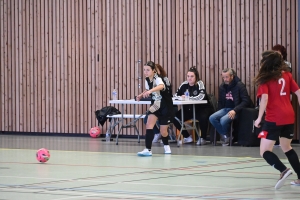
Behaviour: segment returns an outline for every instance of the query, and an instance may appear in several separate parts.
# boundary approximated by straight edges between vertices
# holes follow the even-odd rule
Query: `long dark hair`
[[[192,67],[187,71],[189,72],[193,72],[194,73],[196,78],[196,82],[194,83],[196,83],[201,80],[200,79],[199,73],[195,66],[194,66]]]
[[[144,65],[144,66],[148,66],[153,70],[155,70],[155,63],[152,61],[147,61]]]
[[[155,66],[159,71],[160,73],[158,74],[162,77],[167,77],[167,73],[166,72],[162,66],[158,64],[155,64]]]
[[[279,52],[271,50],[267,50],[269,51],[265,51],[261,54],[262,56],[262,58],[260,62],[260,69],[258,75],[255,77],[254,82],[259,85],[267,82],[271,80],[278,80],[282,75],[282,71],[289,71],[288,67],[287,66],[284,61],[283,57]]]
[[[283,45],[277,44],[273,46],[272,49],[272,50],[277,51],[279,51],[282,55],[284,60],[287,60],[287,53],[286,49]]]

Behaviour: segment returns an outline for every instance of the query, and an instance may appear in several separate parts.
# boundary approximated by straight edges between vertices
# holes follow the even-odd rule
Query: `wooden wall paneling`
[[[227,1],[226,12],[226,18],[227,16],[226,24],[227,34],[227,38],[225,38],[226,42],[227,50],[226,49],[227,57],[227,66],[231,68],[234,68],[232,64],[232,32],[233,34],[232,27],[232,23],[233,19],[232,12],[232,6],[231,1]]]
[[[252,99],[254,99],[255,95],[254,94],[255,92],[253,83],[255,68],[255,53],[254,49],[255,37],[255,24],[254,5],[255,1],[248,1],[247,4],[249,8],[249,12],[247,12],[248,16],[247,15],[248,19],[247,20],[249,24],[248,30],[249,34],[249,37],[248,42],[249,46],[247,46],[249,58],[249,65],[248,63],[249,68],[246,73],[246,77],[248,77],[249,85],[248,91],[251,98]]]
[[[87,126],[85,130],[86,134],[88,132],[93,125],[94,127],[94,123],[92,123],[93,106],[91,106],[95,103],[94,99],[95,95],[94,94],[93,85],[95,85],[94,80],[93,72],[95,68],[94,65],[94,43],[95,45],[94,36],[94,14],[94,9],[95,7],[93,3],[94,0],[87,0],[87,14],[86,12],[87,20],[87,34],[86,39],[87,37],[87,44],[86,42],[87,48],[87,56],[86,54],[87,60],[87,80],[86,78],[87,86]]]
[[[41,35],[40,28],[41,24],[40,19],[41,19],[40,12],[40,8],[37,1],[32,1],[33,7],[32,19],[33,27],[33,36],[32,36],[34,41],[33,44],[33,61],[31,65],[32,71],[32,78],[33,84],[31,88],[32,88],[33,98],[31,101],[33,102],[34,109],[33,120],[32,119],[33,127],[35,127],[35,132],[41,132],[41,100],[41,84],[40,86],[41,80],[40,74],[41,72],[41,64],[40,66],[41,60],[41,51],[40,47],[41,39]]]
[[[193,53],[192,55],[193,47],[192,43],[193,29],[192,17],[193,13],[192,6],[192,1],[185,1],[187,2],[186,7],[186,19],[187,19],[186,23],[187,27],[186,42],[186,65],[185,72],[186,74],[188,70],[193,64],[193,57],[192,59]]]
[[[175,24],[173,22],[175,18],[173,18],[172,13],[174,13],[175,9],[174,4],[175,6],[175,2],[171,2],[171,0],[169,0],[164,4],[166,15],[165,14],[166,20],[166,24],[167,28],[166,30],[168,34],[167,35],[165,38],[166,38],[166,42],[167,44],[165,48],[165,54],[167,66],[165,66],[169,80],[171,81],[171,84],[173,84],[174,80],[172,76],[172,71],[174,71],[173,65],[174,66],[175,66],[174,61],[175,54],[174,50],[174,46],[173,43],[175,35],[174,35],[172,30]],[[174,92],[175,89],[172,90],[172,95],[173,95],[175,91]]]
[[[28,83],[27,87],[28,91],[28,100],[30,103],[29,102],[30,111],[28,112],[30,121],[30,127],[29,131],[32,132],[36,132],[35,119],[35,105],[34,98],[35,94],[34,87],[34,78],[35,80],[34,73],[34,63],[33,52],[34,48],[33,39],[34,21],[33,17],[34,12],[33,7],[33,0],[30,0],[29,3],[28,12],[29,10],[29,27],[28,25],[29,31],[29,42],[28,47],[29,51],[28,53],[29,59],[27,71],[27,77]]]
[[[215,41],[214,34],[216,30],[213,28],[215,28],[214,23],[215,25],[215,15],[214,10],[215,10],[213,1],[210,1],[209,4],[209,28],[210,32],[209,37],[209,53],[210,51],[209,60],[209,64],[207,67],[207,73],[208,75],[204,83],[206,86],[206,88],[207,92],[212,91],[213,87],[212,84],[208,84],[214,82],[215,70],[215,62],[214,64],[215,59],[214,48],[215,48],[214,43]]]
[[[52,123],[53,128],[53,132],[59,132],[58,123],[57,121],[58,117],[57,118],[58,112],[57,114],[58,108],[57,103],[58,99],[57,84],[57,64],[58,66],[57,60],[58,56],[57,45],[57,38],[59,35],[57,29],[58,31],[58,24],[57,20],[58,16],[57,12],[59,11],[56,6],[56,2],[55,0],[50,3],[52,3],[51,8],[52,6],[52,23],[49,24],[52,25],[52,26],[50,30],[51,33],[53,30],[52,37],[52,47],[53,49],[51,53],[52,53],[52,79],[52,83],[51,81],[52,87],[52,92],[53,90],[51,101],[52,99],[53,107],[53,125]],[[49,38],[49,42],[51,43],[51,38]]]
[[[30,126],[30,100],[28,100],[28,97],[27,84],[30,85],[26,77],[30,75],[27,72],[28,64],[29,60],[28,56],[29,50],[28,48],[29,44],[29,38],[28,40],[29,31],[27,27],[29,27],[29,14],[28,9],[29,5],[29,1],[28,1],[22,5],[23,7],[23,27],[22,34],[24,35],[23,38],[23,53],[24,51],[23,58],[23,85],[22,89],[23,93],[23,99],[24,115],[22,116],[24,119],[24,127],[23,131],[29,132]]]
[[[276,26],[277,26],[275,31],[276,31],[277,38],[273,43],[273,45],[278,44],[276,43],[282,44],[282,28],[281,19],[282,17],[281,10],[283,2],[281,0],[277,0],[276,4],[277,4],[275,12],[277,14],[273,15],[276,16]],[[275,3],[274,4],[275,6]]]
[[[196,0],[192,0],[191,3],[191,11],[192,15],[191,18],[192,28],[191,37],[191,55],[192,57],[190,67],[192,66],[196,66],[196,67],[199,73],[200,70],[200,68],[197,64],[197,33],[198,29],[197,24],[197,2]],[[200,74],[200,72],[199,75],[201,78]]]
[[[281,13],[282,17],[281,20],[281,24],[285,24],[285,26],[287,22],[286,19],[287,15],[286,14],[286,1],[283,1],[281,4]],[[281,44],[286,47],[286,43],[287,33],[286,25],[283,29],[282,27],[281,33],[282,31],[282,37],[281,37],[282,39]]]
[[[13,131],[19,131],[20,117],[20,101],[19,103],[20,95],[19,93],[20,89],[20,75],[19,77],[20,69],[20,59],[19,40],[19,36],[20,38],[19,31],[19,5],[18,0],[16,0],[12,3],[14,3],[14,25],[13,30],[15,33],[14,40],[14,44],[13,49],[15,49],[15,52],[13,56],[15,57],[15,61],[14,63],[15,69],[13,74],[15,75],[15,86],[14,97],[12,97],[15,105],[14,106],[15,110],[14,114]],[[0,111],[2,114],[1,108],[1,104],[0,107]],[[0,128],[1,126],[1,119],[0,121]],[[1,29],[0,31],[1,33]],[[1,38],[0,40],[1,42]]]
[[[164,44],[163,49],[163,58],[165,58],[161,61],[163,61],[162,65],[165,70],[166,70],[168,78],[172,81],[170,76],[169,75],[171,74],[171,70],[170,67],[171,63],[169,55],[171,55],[171,48],[170,44],[171,38],[171,31],[169,30],[170,26],[168,23],[169,21],[169,14],[171,13],[168,13],[169,9],[168,9],[170,5],[170,1],[162,1],[162,10],[164,22],[163,20],[163,33],[164,31],[163,40]],[[167,50],[170,49],[170,52]]]
[[[243,74],[245,78],[244,81],[244,82],[245,83],[249,96],[251,92],[250,90],[251,86],[251,77],[249,76],[250,72],[250,57],[253,55],[250,55],[250,24],[249,20],[250,15],[249,14],[250,10],[250,6],[249,1],[245,1],[245,13],[244,17],[245,21],[245,55],[245,65],[243,70]],[[248,73],[248,77],[247,75]]]
[[[79,52],[78,50],[79,58],[78,64],[79,74],[79,89],[78,87],[79,93],[79,124],[82,126],[79,126],[79,133],[83,133],[84,131],[84,123],[85,125],[84,118],[84,111],[85,113],[84,106],[84,61],[84,57],[83,59],[84,53],[84,30],[84,26],[83,24],[85,23],[83,19],[83,0],[79,1],[78,10],[79,17],[77,22],[79,25],[78,33],[79,37],[77,40],[77,41],[79,44]]]
[[[61,73],[62,71],[61,84],[62,91],[61,102],[62,107],[61,116],[61,127],[63,132],[65,133],[69,133],[70,131],[70,126],[69,122],[68,113],[69,107],[68,109],[69,100],[68,102],[69,91],[68,78],[69,80],[68,74],[69,66],[68,62],[69,58],[68,53],[68,26],[69,22],[68,19],[68,15],[67,0],[64,0],[60,1],[60,7],[62,19],[61,20],[61,41],[62,47],[61,51],[63,56],[62,57],[61,62],[62,60],[61,69],[62,67]],[[88,91],[91,91],[90,87]]]
[[[290,54],[291,52],[291,43],[295,43],[291,41],[291,33],[292,29],[291,22],[292,24],[291,8],[292,10],[291,5],[291,1],[294,1],[292,0],[288,0],[284,1],[286,2],[286,32],[287,30],[286,44],[287,58],[289,62],[291,58]],[[294,15],[293,18],[295,18]]]
[[[63,67],[63,57],[64,57],[62,49],[63,49],[63,44],[62,31],[63,27],[62,26],[63,16],[63,12],[61,8],[61,2],[63,1],[56,1],[56,12],[57,10],[56,17],[56,31],[57,35],[56,39],[57,43],[56,45],[57,54],[56,75],[56,86],[57,86],[56,90],[57,100],[56,104],[57,108],[57,132],[63,132],[63,127],[62,129],[63,124],[62,121],[63,117],[62,115],[64,107],[63,106],[63,86],[62,82],[64,70]]]
[[[100,58],[101,63],[98,63],[98,68],[100,68],[100,76],[99,89],[100,97],[102,101],[102,105],[100,108],[104,107],[108,102],[107,103],[106,95],[106,91],[108,86],[108,82],[106,80],[108,68],[107,61],[107,41],[108,39],[107,34],[108,36],[107,29],[108,31],[107,22],[107,17],[108,15],[107,10],[107,6],[106,1],[98,1],[101,6],[99,10],[100,11],[99,15],[100,19],[99,30],[100,35],[99,42],[99,51],[101,59]]]
[[[46,62],[45,64],[46,57],[45,42],[46,38],[45,36],[47,32],[45,31],[46,27],[45,1],[43,0],[41,2],[40,0],[40,5],[38,6],[40,14],[40,41],[40,52],[41,56],[39,64],[40,74],[40,89],[38,97],[39,97],[40,101],[40,107],[37,107],[40,118],[40,124],[41,122],[40,128],[40,132],[46,132],[46,126],[47,128],[46,121],[46,114],[47,116],[46,107],[48,106],[46,103],[46,95],[45,91],[46,79]]]
[[[200,1],[196,1],[195,14],[195,24],[196,28],[195,35],[196,55],[196,63],[195,63],[199,73],[200,79],[204,81],[204,74],[202,73],[203,69],[202,65],[202,61],[201,54],[202,56],[201,41],[202,36],[201,17],[201,12],[202,12],[201,8],[202,2]],[[209,83],[205,81],[207,87],[208,84]],[[206,87],[206,91],[207,89]]]
[[[90,7],[91,25],[90,27],[91,31],[91,45],[90,43],[91,51],[91,68],[89,72],[89,76],[91,80],[89,82],[90,87],[91,91],[89,94],[91,100],[89,109],[90,109],[89,113],[90,119],[88,126],[88,130],[85,131],[88,131],[92,127],[96,126],[97,124],[95,116],[94,111],[96,111],[96,93],[97,95],[96,86],[96,67],[97,57],[95,49],[97,43],[96,36],[97,31],[96,26],[96,17],[97,7],[96,0],[91,0],[89,7]]]
[[[222,70],[223,69],[227,67],[227,66],[224,65],[223,54],[223,25],[223,0],[221,3],[219,0],[218,11],[219,9],[218,16],[218,22],[219,28],[218,26],[219,32],[219,36],[218,40],[219,48],[218,46],[219,51],[218,55],[219,57],[219,61],[218,63],[219,69],[217,73],[219,74],[219,76],[218,80],[220,81],[219,84],[220,85],[222,81],[222,79],[220,75]],[[216,96],[218,99],[218,90],[216,90]]]
[[[1,82],[0,89],[0,95],[1,93],[0,102],[0,115],[1,117],[0,122],[0,126],[1,130],[5,130],[4,125],[5,127],[5,123],[4,120],[5,120],[3,112],[4,108],[4,93],[5,95],[4,86],[4,76],[3,71],[4,71],[2,67],[0,69],[0,84]],[[5,52],[3,50],[4,40],[3,42],[4,36],[4,32],[3,28],[4,24],[4,10],[3,12],[4,7],[4,5],[3,7],[4,1],[2,0],[0,2],[0,19],[2,23],[0,23],[0,48],[1,52]],[[4,63],[4,53],[1,53],[0,56],[0,63]]]
[[[83,129],[81,132],[82,133],[86,133],[88,129],[88,115],[89,111],[88,106],[88,92],[86,88],[88,87],[88,67],[91,65],[88,65],[87,54],[88,45],[87,40],[88,35],[87,34],[87,1],[83,1],[83,13],[82,17],[83,27],[82,34],[83,32],[83,50],[82,54],[83,60],[83,65],[81,66],[83,69],[83,95],[84,93],[83,102],[83,117],[84,115],[83,122],[84,122]]]
[[[47,20],[48,18],[48,29],[47,27],[48,35],[46,43],[48,47],[47,49],[48,55],[47,57],[48,71],[46,71],[46,74],[48,74],[48,80],[46,83],[46,93],[50,95],[46,96],[48,108],[49,116],[48,115],[49,132],[55,132],[55,124],[56,126],[55,120],[54,99],[53,89],[54,89],[53,83],[54,75],[53,77],[54,65],[53,67],[54,62],[54,58],[55,58],[53,54],[54,42],[53,37],[54,31],[53,33],[54,29],[53,23],[55,18],[53,17],[54,15],[53,2],[51,1],[47,1],[49,14]]]
[[[228,58],[227,45],[228,47],[227,43],[228,33],[227,35],[228,26],[227,28],[228,24],[227,9],[228,4],[227,6],[227,1],[223,2],[223,8],[222,6],[223,13],[222,11],[223,16],[222,20],[223,24],[223,34],[222,39],[223,43],[222,48],[223,59],[223,63],[222,63],[225,69],[226,66],[226,68],[230,68],[230,66],[228,66]]]
[[[102,70],[100,67],[102,56],[100,58],[100,50],[102,46],[100,45],[101,39],[100,37],[102,36],[100,27],[102,22],[101,19],[102,12],[101,11],[101,4],[102,3],[97,0],[95,0],[94,3],[95,8],[94,13],[94,31],[95,31],[94,35],[95,39],[94,44],[94,54],[95,58],[94,69],[94,88],[94,93],[95,103],[93,108],[92,109],[93,113],[92,120],[93,125],[91,126],[98,126],[98,122],[95,115],[94,111],[101,109],[102,105],[102,98],[100,98],[101,95],[99,90],[102,86],[101,82],[100,84],[101,79],[100,74]],[[102,133],[104,132],[102,128]],[[101,129],[100,124],[99,127]]]
[[[214,32],[213,37],[214,41],[213,45],[214,51],[212,52],[214,55],[214,59],[213,68],[211,71],[213,76],[211,82],[207,82],[206,80],[206,85],[208,85],[209,83],[210,88],[207,92],[212,94],[217,95],[218,91],[219,82],[220,76],[219,77],[220,72],[219,68],[221,68],[221,66],[219,64],[219,42],[218,38],[219,34],[219,19],[218,14],[219,1],[213,1],[214,6],[213,4],[214,10],[213,9],[214,17]]]
[[[236,64],[237,58],[236,60],[237,54],[237,45],[236,47],[237,42],[236,40],[237,34],[236,29],[237,23],[236,18],[237,18],[236,14],[236,9],[240,8],[238,6],[237,8],[236,1],[234,0],[231,3],[230,16],[231,14],[231,55],[228,56],[231,56],[231,64],[232,68],[237,69],[237,62]]]
[[[291,51],[287,52],[287,60],[292,63],[292,67],[294,68],[292,74],[295,74],[292,76],[296,79],[297,76],[296,76],[299,69],[295,66],[299,66],[297,64],[297,58],[295,53],[297,52],[297,43],[298,45],[297,39],[298,41],[297,32],[299,31],[297,21],[298,18],[297,13],[297,2],[299,3],[299,1],[295,1],[292,0],[291,3],[291,12],[290,10],[291,16],[291,33],[290,37],[291,39],[290,46],[290,50]]]
[[[7,97],[7,49],[6,42],[7,44],[7,1],[1,1],[0,3],[2,11],[1,18],[2,23],[1,24],[1,66],[2,64],[1,71],[1,89],[2,95],[1,93],[2,102],[1,106],[2,108],[2,112],[1,112],[3,117],[2,118],[3,130],[7,130],[7,120],[8,120],[6,116],[8,112]]]
[[[181,81],[187,80],[186,79],[186,73],[189,68],[189,61],[188,63],[189,55],[188,36],[189,32],[188,21],[188,1],[183,1],[183,8],[182,6],[183,18],[182,22],[183,24],[183,36],[182,34],[183,40],[182,58],[183,66],[183,71],[181,75]]]
[[[254,104],[256,104],[255,100],[256,98],[256,92],[255,92],[257,88],[253,81],[256,75],[258,74],[259,68],[260,50],[259,52],[260,46],[260,42],[261,44],[260,37],[260,25],[259,16],[261,15],[259,5],[259,0],[255,0],[254,3],[253,12],[252,14],[250,13],[251,16],[253,13],[254,19],[254,30],[253,34],[254,36],[254,41],[252,42],[253,48],[252,46],[253,50],[252,51],[254,56],[253,57],[254,60],[252,61],[254,66],[253,69],[252,81],[254,92],[251,97],[254,101]]]
[[[172,49],[169,49],[169,53],[170,51],[172,52],[168,54],[170,59],[169,59],[171,63],[169,64],[169,68],[170,70],[168,76],[169,77],[171,82],[172,82],[172,87],[173,95],[175,94],[177,87],[178,83],[177,85],[176,76],[177,72],[176,68],[177,62],[176,39],[176,31],[174,30],[177,30],[176,25],[177,25],[176,20],[177,13],[176,10],[176,1],[168,1],[168,5],[167,8],[169,9],[168,12],[168,16],[169,32],[171,37],[168,37],[169,41],[169,47]]]
[[[164,21],[163,15],[163,11],[162,0],[156,0],[158,1],[154,1],[154,3],[156,2],[157,4],[155,9],[154,10],[154,17],[156,22],[155,25],[155,35],[157,36],[154,42],[155,44],[155,58],[154,62],[157,63],[159,63],[163,68],[164,66],[164,56],[163,52],[164,44],[163,37],[166,33],[163,26],[163,19]]]
[[[236,72],[239,78],[240,77],[241,79],[240,75],[242,67],[241,58],[241,38],[243,33],[241,31],[241,3],[240,5],[241,0],[235,0],[236,14],[236,18],[234,19],[236,24],[236,33],[235,31],[236,40],[235,38],[236,44],[235,42],[236,48],[236,53],[235,57],[236,63]],[[244,83],[244,80],[243,81]]]
[[[9,96],[8,95],[10,105],[9,108],[9,113],[8,130],[11,131],[15,130],[15,103],[16,105],[15,99],[15,95],[16,91],[15,90],[16,86],[15,65],[16,67],[15,58],[15,51],[13,51],[13,50],[15,46],[15,24],[14,26],[15,20],[15,10],[14,1],[9,1],[8,5],[10,5],[8,9],[9,13],[8,17],[9,19],[8,28],[11,32],[11,34],[8,34],[8,40],[10,43],[8,46],[8,53],[9,51],[8,58],[8,67],[9,65],[8,72],[8,77],[10,77],[8,81],[10,82],[11,88],[8,92]]]
[[[264,17],[263,13],[264,9],[263,7],[263,3],[264,2],[260,1],[258,3],[258,20],[259,26],[258,35],[259,39],[258,44],[258,54],[259,56],[258,57],[260,61],[261,53],[263,52],[264,46],[264,26],[263,15]]]
[[[245,4],[244,6],[245,1],[243,0],[241,0],[240,8],[241,6],[240,15],[240,36],[241,34],[240,41],[240,45],[239,54],[236,56],[240,57],[240,64],[238,70],[237,68],[237,73],[242,82],[246,84],[246,80],[244,75],[243,72],[245,69],[245,36],[246,38],[245,31]],[[248,87],[248,85],[245,86]]]
[[[267,3],[267,24],[268,22],[267,27],[268,32],[267,35],[268,33],[267,44],[267,48],[265,49],[270,49],[272,44],[272,34],[273,30],[272,26],[273,28],[272,19],[272,6],[273,2],[272,0],[268,0]]]
[[[204,31],[205,37],[205,43],[203,43],[205,47],[205,51],[204,49],[205,55],[204,53],[205,57],[204,56],[205,61],[204,67],[205,69],[205,78],[204,82],[208,82],[208,84],[211,80],[210,79],[209,69],[210,61],[210,54],[211,56],[210,47],[210,33],[211,35],[210,28],[210,13],[209,15],[210,9],[210,2],[211,1],[207,0],[205,2],[205,10],[204,8],[205,17],[204,15],[205,20],[204,25],[205,23],[205,33]]]
[[[74,133],[76,132],[75,125],[75,118],[76,120],[75,113],[75,99],[74,97],[76,96],[75,91],[75,81],[76,83],[75,74],[76,74],[75,69],[75,40],[74,19],[74,1],[69,1],[71,2],[67,2],[67,18],[68,22],[67,27],[67,50],[68,76],[67,74],[68,80],[68,89],[66,93],[67,95],[68,106],[67,107],[67,115],[69,126],[69,133]]]
[[[278,6],[277,1],[272,1],[272,4],[270,6],[272,11],[271,15],[272,21],[272,41],[270,45],[270,50],[274,44],[277,44],[278,35],[277,30],[278,29],[277,22],[278,18],[277,14],[276,9]]]
[[[199,18],[199,33],[200,31],[199,45],[198,47],[200,51],[199,57],[200,61],[200,66],[199,73],[202,80],[206,83],[208,83],[208,81],[206,79],[206,57],[205,57],[207,52],[206,51],[206,11],[205,13],[206,7],[206,0],[201,0],[200,5],[199,4],[200,9],[199,13],[201,14]]]

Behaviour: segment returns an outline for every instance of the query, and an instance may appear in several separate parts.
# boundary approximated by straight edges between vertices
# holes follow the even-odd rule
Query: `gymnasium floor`
[[[20,136],[0,135],[0,200],[32,200],[36,199],[51,200],[87,200],[116,199],[137,199],[141,200],[164,199],[176,200],[183,199],[300,199],[300,187],[288,185],[290,181],[296,179],[296,174],[291,175],[283,187],[279,190],[275,190],[274,186],[280,174],[274,169],[266,164],[259,156],[259,147],[241,147],[237,146],[227,147],[207,145],[203,146],[197,146],[193,144],[184,145],[178,149],[175,143],[171,143],[172,155],[165,155],[162,144],[154,144],[152,157],[139,157],[135,154],[144,148],[144,140],[139,144],[136,139],[119,139],[119,146],[112,142],[103,142],[100,138],[76,137]],[[36,161],[35,154],[38,148],[45,148],[49,149],[51,156],[50,160],[43,164]],[[290,167],[286,158],[278,146],[273,151]],[[300,144],[293,144],[294,149],[300,154]]]

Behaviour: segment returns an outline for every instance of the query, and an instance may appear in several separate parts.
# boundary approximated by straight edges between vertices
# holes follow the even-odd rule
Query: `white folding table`
[[[138,117],[135,117],[136,113],[136,105],[144,105],[151,104],[151,101],[137,101],[133,99],[129,99],[131,100],[110,100],[109,103],[112,104],[121,104],[121,117],[119,125],[120,124],[121,125],[116,138],[116,143],[118,146],[118,138],[119,134],[123,128],[134,127],[138,135],[138,142],[140,142],[140,138],[138,128],[137,130],[136,124]],[[173,100],[173,105],[188,105],[193,105],[193,123],[191,127],[187,128],[184,125],[184,115],[183,106],[182,106],[181,111],[181,125],[180,135],[182,131],[183,130],[195,130],[199,138],[200,138],[200,136],[197,127],[196,129],[195,118],[195,104],[206,104],[208,100],[201,100],[197,101],[189,100]],[[124,123],[124,105],[127,104],[133,105],[133,121],[129,123],[125,124]],[[177,144],[178,148],[181,144],[178,139]]]

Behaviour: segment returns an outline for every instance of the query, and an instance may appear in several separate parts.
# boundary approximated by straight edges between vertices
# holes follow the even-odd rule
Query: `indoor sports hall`
[[[300,86],[300,0],[0,0],[0,200],[69,200],[134,199],[138,200],[163,199],[300,199],[300,170],[296,167],[299,163],[295,155],[300,153],[300,91],[295,85]],[[265,149],[261,158],[259,143],[252,145],[252,141],[262,141],[271,144],[268,139],[259,140],[257,136],[261,131],[254,127],[260,108],[266,104],[260,104],[261,100],[266,99],[265,82],[259,82],[257,77],[269,76],[269,72],[277,77],[280,98],[273,98],[268,102],[275,114],[272,120],[290,121],[282,124],[289,129],[285,133],[294,150],[282,151],[287,145],[282,142],[274,146],[273,152]],[[228,129],[222,132],[217,127],[216,119],[210,117],[222,109],[228,109]],[[215,147],[211,142],[215,127],[222,136]],[[281,189],[275,189],[275,183],[288,177]],[[276,58],[263,63],[265,51]],[[152,137],[161,136],[164,144],[152,142]],[[158,122],[162,129],[154,133],[154,125]],[[102,111],[115,108],[116,113]],[[289,168],[296,169],[291,176]],[[241,110],[250,110],[249,115]],[[179,135],[184,139],[179,144]],[[249,142],[250,147],[241,146]],[[271,63],[278,60],[278,66]],[[248,126],[242,126],[241,120]],[[267,73],[260,72],[267,68]]]

